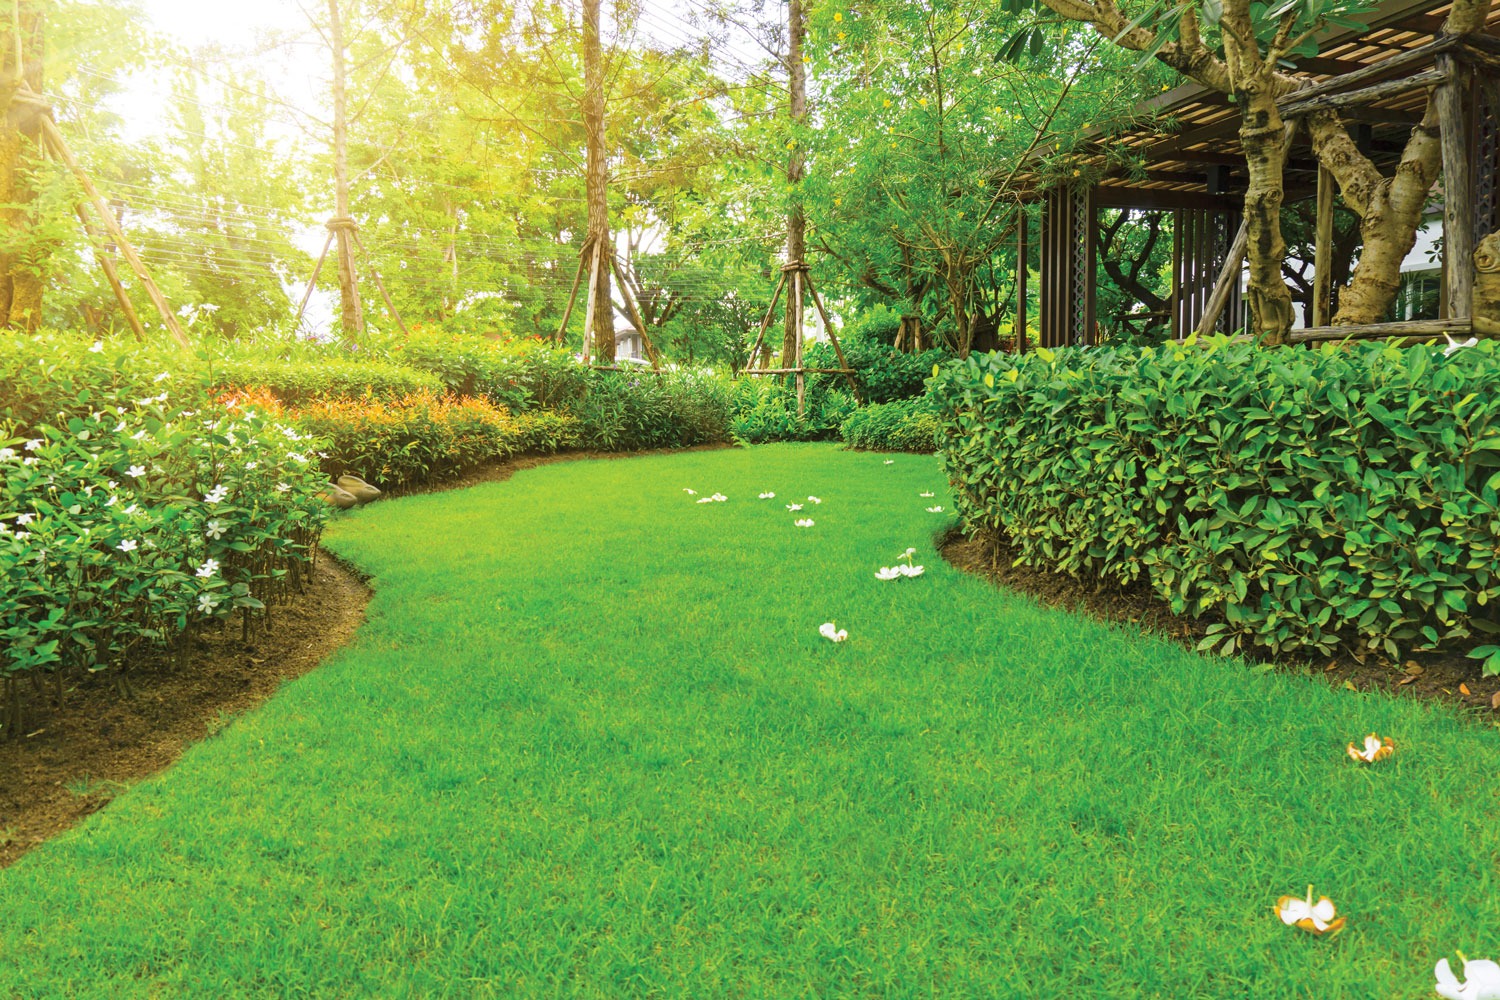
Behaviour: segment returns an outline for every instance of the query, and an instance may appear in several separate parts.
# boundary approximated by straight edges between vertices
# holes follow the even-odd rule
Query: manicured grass
[[[944,566],[931,541],[947,517],[923,509],[946,500],[935,458],[844,453],[826,445],[777,447],[547,466],[477,489],[375,504],[336,526],[329,545],[374,575],[372,614],[354,646],[73,831],[0,874],[0,996],[657,997],[1413,998],[1431,996],[1431,964],[1450,950],[1500,958],[1498,734],[1440,708],[1336,690],[1317,680],[1253,670],[1000,594]],[[1311,883],[1350,916],[1342,937],[1320,940],[1281,925],[1270,906]],[[1398,756],[1372,769],[1348,761],[1343,744],[1372,730],[1397,739]],[[913,544],[926,575],[879,583],[873,571]],[[816,628],[831,618],[851,636],[834,646]],[[794,516],[782,504],[811,494],[825,501]],[[682,488],[728,494],[729,502],[698,504]]]

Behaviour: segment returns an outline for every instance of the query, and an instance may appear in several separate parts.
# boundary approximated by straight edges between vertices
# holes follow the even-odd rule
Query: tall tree
[[[591,254],[591,273],[589,277],[589,328],[587,335],[593,339],[593,356],[600,364],[613,364],[615,356],[614,317],[609,263],[615,251],[610,241],[608,206],[608,169],[605,128],[605,87],[600,30],[600,0],[584,0],[582,32],[584,83],[582,106],[586,135],[586,194],[588,221],[586,252]]]
[[[328,0],[328,42],[332,57],[333,157],[335,184],[335,218],[331,221],[336,245],[341,307],[341,325],[345,339],[352,339],[363,332],[364,320],[354,259],[354,223],[350,214],[347,139],[348,128],[347,113],[346,50],[340,4],[342,0]]]
[[[0,129],[0,225],[5,237],[0,247],[0,317],[6,327],[31,332],[41,324],[46,267],[55,243],[40,224],[34,175],[40,167],[40,106],[19,96],[22,92],[43,93],[43,65],[44,17],[39,0],[16,0],[0,59],[0,94],[4,95],[5,113]]]

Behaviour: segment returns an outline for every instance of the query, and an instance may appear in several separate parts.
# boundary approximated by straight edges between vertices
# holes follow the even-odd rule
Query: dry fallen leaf
[[[1466,684],[1462,683],[1459,686],[1459,690],[1462,695],[1467,696],[1473,694]]]
[[[1414,662],[1408,661],[1405,665],[1405,672],[1412,677],[1417,677],[1424,674],[1425,668]]]
[[[1358,691],[1357,687],[1351,680],[1346,680],[1343,686],[1349,690],[1354,691]]]
[[[1490,703],[1493,710],[1500,711],[1500,690],[1498,690],[1492,695]]]
[[[1414,675],[1408,675],[1399,680],[1397,685],[1398,687],[1407,685],[1412,683],[1418,678]]]
[[[1324,668],[1325,672],[1331,672],[1337,669],[1339,665],[1337,661],[1330,661]]]

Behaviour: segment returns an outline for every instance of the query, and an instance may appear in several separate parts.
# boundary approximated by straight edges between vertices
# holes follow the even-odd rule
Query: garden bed
[[[175,670],[164,657],[133,668],[138,688],[134,697],[122,699],[104,676],[87,676],[67,690],[62,707],[32,705],[31,730],[15,741],[0,740],[0,830],[0,868],[9,865],[26,852],[104,806],[121,789],[169,768],[189,745],[217,732],[237,714],[253,709],[274,694],[283,682],[303,676],[353,636],[371,594],[355,574],[327,555],[318,561],[307,595],[276,610],[273,631],[257,631],[249,642],[242,641],[238,625],[204,632],[194,641],[189,666]]]
[[[995,552],[982,540],[970,538],[955,528],[937,540],[941,554],[952,566],[1003,587],[1026,594],[1047,605],[1128,626],[1178,642],[1191,651],[1207,636],[1209,626],[1223,621],[1222,616],[1207,614],[1197,619],[1173,614],[1142,581],[1125,589],[1109,581],[1083,580],[1014,563],[1019,553],[1005,543]],[[1398,664],[1376,654],[1359,659],[1342,650],[1336,654],[1316,661],[1290,656],[1269,659],[1289,669],[1320,675],[1335,686],[1361,691],[1386,691],[1398,696],[1456,702],[1488,715],[1496,714],[1495,699],[1500,698],[1500,676],[1482,677],[1477,661],[1458,654],[1415,653]]]

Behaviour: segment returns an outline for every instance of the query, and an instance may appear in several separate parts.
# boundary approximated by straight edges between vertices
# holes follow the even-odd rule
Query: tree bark
[[[35,0],[25,0],[15,10],[16,19],[3,34],[3,90],[6,106],[4,123],[0,127],[0,215],[0,225],[6,233],[6,250],[0,253],[0,318],[8,328],[32,333],[41,324],[46,264],[52,247],[38,243],[35,234],[35,192],[27,176],[40,160],[40,115],[44,112],[38,104],[13,99],[22,85],[36,95],[43,87],[43,16]]]
[[[611,279],[609,257],[613,252],[609,230],[607,198],[607,176],[604,87],[600,35],[600,0],[585,0],[583,19],[583,55],[585,84],[582,105],[586,136],[586,190],[588,237],[597,251],[593,258],[595,270],[590,286],[589,328],[584,335],[592,338],[596,363],[609,366],[615,362],[615,345]]]
[[[1475,278],[1472,293],[1472,319],[1474,332],[1480,335],[1494,337],[1500,336],[1500,230],[1481,239],[1473,255]]]
[[[330,224],[335,236],[341,303],[341,325],[344,338],[349,341],[364,332],[364,322],[355,269],[349,191],[347,157],[347,101],[344,41],[339,0],[328,0],[333,70],[335,209],[335,218]]]
[[[805,174],[805,156],[799,137],[800,127],[808,117],[805,69],[803,54],[806,24],[802,0],[789,0],[789,50],[788,65],[791,121],[793,126],[787,173],[789,188],[788,228],[786,250],[788,264],[802,264],[806,254],[806,226],[800,188],[800,184]],[[785,320],[782,359],[783,367],[793,367],[802,332],[802,316],[793,310],[799,303],[789,296]]]

